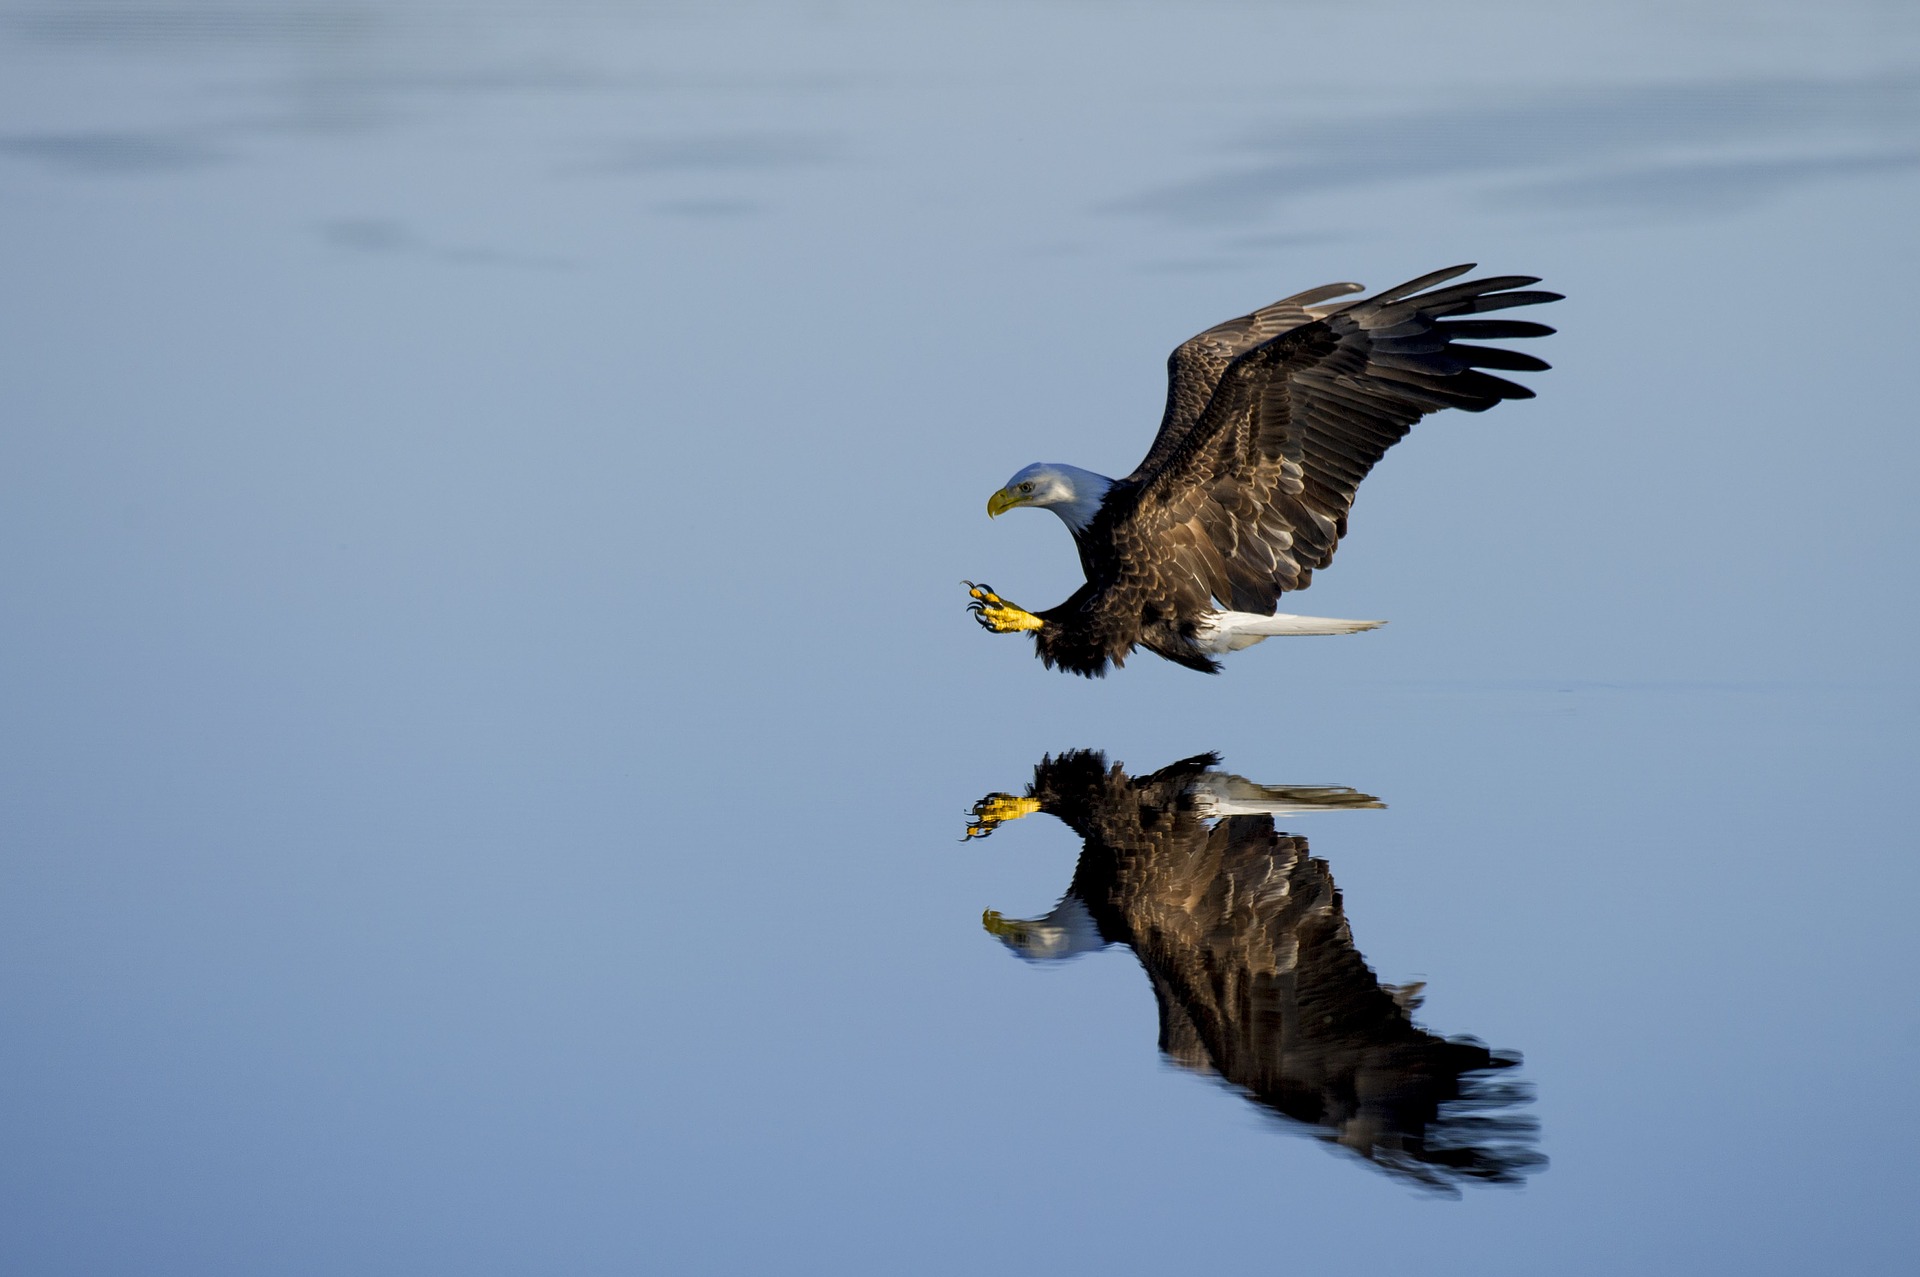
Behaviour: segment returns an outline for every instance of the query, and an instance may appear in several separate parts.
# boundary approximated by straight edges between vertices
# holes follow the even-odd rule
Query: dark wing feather
[[[1249,314],[1218,324],[1189,339],[1174,350],[1168,360],[1169,384],[1167,402],[1162,424],[1142,468],[1150,467],[1172,452],[1203,412],[1231,359],[1281,334],[1320,319],[1330,308],[1317,304],[1362,290],[1358,283],[1340,282],[1313,288],[1282,299]]]
[[[1220,372],[1206,408],[1183,430],[1163,431],[1141,466],[1117,488],[1116,541],[1149,544],[1163,560],[1152,572],[1164,585],[1192,582],[1235,611],[1271,612],[1282,592],[1306,588],[1314,570],[1328,565],[1345,530],[1356,489],[1375,463],[1423,415],[1451,407],[1479,412],[1504,399],[1533,397],[1530,390],[1479,369],[1538,371],[1548,365],[1528,355],[1463,343],[1455,338],[1513,338],[1543,335],[1553,330],[1525,321],[1466,319],[1472,315],[1557,300],[1559,294],[1525,289],[1538,280],[1523,276],[1495,277],[1421,291],[1472,269],[1464,266],[1430,274],[1287,330],[1234,355]]]

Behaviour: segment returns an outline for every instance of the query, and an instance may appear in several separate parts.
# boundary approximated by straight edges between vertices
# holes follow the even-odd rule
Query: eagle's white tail
[[[1385,621],[1324,618],[1285,614],[1264,615],[1227,611],[1209,613],[1195,634],[1197,643],[1211,655],[1240,650],[1274,635],[1329,635],[1359,632],[1383,625]]]

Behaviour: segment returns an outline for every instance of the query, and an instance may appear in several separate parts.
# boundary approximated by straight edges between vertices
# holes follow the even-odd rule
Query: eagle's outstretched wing
[[[1532,338],[1553,332],[1543,324],[1467,316],[1560,299],[1556,293],[1526,290],[1536,278],[1508,275],[1434,288],[1473,268],[1469,265],[1435,272],[1366,299],[1331,308],[1313,307],[1322,317],[1284,326],[1329,290],[1315,290],[1201,335],[1176,350],[1167,419],[1147,458],[1115,491],[1131,508],[1114,511],[1119,539],[1147,549],[1161,579],[1194,582],[1232,610],[1271,613],[1281,592],[1305,588],[1314,570],[1331,562],[1359,484],[1375,463],[1423,415],[1451,407],[1479,412],[1504,399],[1532,398],[1532,391],[1480,369],[1539,371],[1549,366],[1531,355],[1467,343],[1466,339]],[[1215,362],[1224,358],[1210,396],[1190,425],[1180,425]],[[1267,326],[1280,326],[1278,336],[1260,338]]]
[[[1319,319],[1334,308],[1315,304],[1363,290],[1361,285],[1350,281],[1320,286],[1279,300],[1253,312],[1213,326],[1182,343],[1168,357],[1168,400],[1159,431],[1136,475],[1156,470],[1200,417],[1232,359],[1281,334]]]

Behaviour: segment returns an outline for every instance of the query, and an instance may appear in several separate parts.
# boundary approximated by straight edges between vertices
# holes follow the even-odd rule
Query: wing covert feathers
[[[1200,617],[1213,607],[1270,615],[1282,593],[1302,589],[1334,556],[1361,480],[1420,417],[1451,407],[1477,413],[1508,399],[1531,398],[1534,392],[1495,373],[1544,371],[1550,365],[1531,355],[1478,342],[1540,337],[1554,329],[1532,321],[1472,317],[1560,299],[1560,294],[1534,289],[1535,276],[1501,276],[1450,283],[1473,268],[1467,264],[1433,272],[1362,300],[1331,302],[1359,288],[1341,283],[1308,290],[1198,334],[1170,356],[1168,402],[1161,429],[1140,467],[1116,484],[1080,544],[1090,574],[1087,586],[1053,612],[1056,633],[1036,635],[1047,663],[1094,675],[1139,644],[1196,668],[1215,668],[1202,652],[1184,650]]]
[[[1139,488],[1133,517],[1148,527],[1147,541],[1177,548],[1204,538],[1227,568],[1223,581],[1205,555],[1188,553],[1182,566],[1206,578],[1212,597],[1234,610],[1271,612],[1281,592],[1306,588],[1313,570],[1327,566],[1342,535],[1359,482],[1420,416],[1449,407],[1480,412],[1505,399],[1532,397],[1531,390],[1486,371],[1541,371],[1549,365],[1529,354],[1459,341],[1456,337],[1532,337],[1552,331],[1543,324],[1454,318],[1558,299],[1558,294],[1526,290],[1536,278],[1512,275],[1446,285],[1470,266],[1432,273],[1362,301],[1348,303],[1234,356],[1200,417],[1159,462],[1128,477]]]

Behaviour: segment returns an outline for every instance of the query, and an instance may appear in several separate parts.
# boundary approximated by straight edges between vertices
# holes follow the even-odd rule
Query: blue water
[[[1920,21],[1904,3],[1625,5],[1580,15],[1520,5],[807,5],[14,2],[0,9],[0,1099],[0,1269],[25,1274],[1243,1269],[1540,1273],[1905,1272],[1915,1247],[1916,869],[1905,804],[1920,736],[1909,314],[1920,278]],[[1068,538],[1042,514],[986,519],[985,497],[1029,460],[1130,470],[1158,422],[1167,350],[1205,326],[1311,284],[1353,278],[1376,288],[1467,259],[1561,290],[1534,401],[1426,420],[1366,482],[1338,560],[1290,607],[1393,622],[1364,636],[1267,642],[1210,679],[1143,655],[1101,683],[1065,678],[968,621],[962,577],[1045,607],[1079,583]],[[1206,751],[1257,783],[1353,786],[1387,807],[1281,816],[1378,985],[1425,984],[1412,1024],[1518,1057],[1514,1111],[1538,1123],[1519,1183],[1438,1192],[1168,1054],[1147,944],[1022,963],[980,919],[1044,917],[1069,890],[1084,840],[1046,813],[963,843],[973,804],[1076,748],[1143,774]]]

